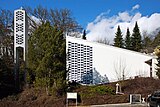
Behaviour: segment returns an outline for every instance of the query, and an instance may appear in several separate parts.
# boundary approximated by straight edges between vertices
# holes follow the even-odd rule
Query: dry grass
[[[120,82],[121,86],[122,84],[122,89],[125,94],[123,95],[116,95],[110,93],[110,92],[103,90],[107,88],[103,88],[105,87],[110,87],[114,89],[115,89],[115,84],[117,83],[112,83],[104,85],[101,87],[102,89],[100,90],[96,88],[93,89],[89,87],[83,86],[79,86],[81,87],[73,91],[75,91],[79,93],[78,106],[81,107],[89,107],[89,105],[105,104],[118,103],[127,103],[129,100],[129,94],[142,94],[142,97],[147,97],[149,93],[150,94],[155,90],[160,89],[160,84],[159,86],[160,80],[156,80],[152,78],[135,78],[137,79],[128,80]],[[58,98],[51,96],[46,95],[44,91],[43,90],[38,92],[33,88],[27,88],[29,89],[25,89],[24,91],[17,95],[12,96],[8,96],[8,97],[1,100],[0,103],[0,107],[65,107],[66,105],[66,101],[65,96]]]

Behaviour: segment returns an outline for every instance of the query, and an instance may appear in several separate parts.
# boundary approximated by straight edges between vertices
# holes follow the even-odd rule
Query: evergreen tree
[[[160,32],[156,35],[155,36],[155,37],[151,45],[153,46],[151,47],[156,47],[158,45],[159,47],[160,43]]]
[[[13,62],[13,15],[11,11],[10,10],[0,9],[0,84],[6,84],[6,86],[9,85],[13,86],[12,85],[14,84],[14,80],[13,76],[14,78],[13,67],[14,67]],[[2,47],[2,51],[1,49]]]
[[[86,40],[86,30],[83,31],[82,39]]]
[[[125,48],[127,49],[131,49],[131,40],[129,28],[127,28],[127,31],[125,39]]]
[[[135,51],[139,51],[138,52],[142,49],[142,43],[140,31],[138,26],[137,21],[133,30],[133,33],[131,39],[131,49]]]
[[[115,38],[114,39],[114,46],[118,47],[123,48],[124,44],[123,42],[122,33],[120,27],[121,26],[118,26]]]
[[[35,78],[35,85],[42,88],[45,87],[46,91],[47,94],[51,93],[49,92],[56,94],[56,95],[60,95],[64,92],[65,88],[66,84],[65,86],[66,80],[65,82],[66,76],[66,60],[65,43],[65,39],[63,35],[63,32],[54,27],[51,26],[49,22],[45,22],[47,23],[43,23],[38,29],[37,28],[29,40],[29,55],[28,53],[29,59],[29,67],[30,71],[34,72]]]
[[[149,36],[144,36],[143,40],[142,41],[142,46],[144,49],[147,48],[151,47],[152,40],[151,39]]]

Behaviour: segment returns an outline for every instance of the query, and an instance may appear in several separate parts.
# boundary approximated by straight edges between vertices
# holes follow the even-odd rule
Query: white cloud
[[[88,22],[87,29],[88,33],[87,35],[87,39],[91,41],[94,41],[98,39],[99,38],[106,38],[111,42],[109,43],[113,43],[113,40],[115,36],[115,34],[117,30],[117,26],[120,25],[121,30],[123,34],[123,36],[125,36],[127,28],[129,28],[131,33],[135,25],[136,20],[138,23],[139,29],[140,27],[140,31],[143,35],[144,32],[150,35],[152,35],[156,30],[160,28],[160,13],[154,13],[150,16],[142,16],[142,14],[138,12],[134,14],[129,11],[130,12],[125,11],[123,12],[119,12],[118,15],[113,16],[109,17],[107,15],[109,14],[104,14],[104,13],[99,15],[93,22],[89,23]],[[138,7],[140,6],[135,6]]]
[[[118,13],[119,16],[122,21],[130,21],[131,19],[131,17],[128,12],[121,12],[123,13]]]
[[[132,11],[140,8],[140,5],[138,4],[132,7]]]
[[[136,13],[132,18],[132,20],[130,21],[134,22],[140,19],[142,15],[140,14],[142,13]]]

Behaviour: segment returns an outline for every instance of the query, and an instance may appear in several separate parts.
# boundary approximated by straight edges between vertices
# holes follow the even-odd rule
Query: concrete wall
[[[128,50],[115,47],[98,43],[92,42],[90,42],[86,40],[79,39],[72,37],[68,37],[67,35],[67,42],[70,41],[86,45],[93,47],[93,69],[94,69],[99,72],[102,76],[106,75],[108,78],[110,82],[115,81],[119,80],[117,79],[122,79],[123,77],[122,75],[124,74],[125,79],[132,77],[132,78],[136,76],[149,77],[150,75],[150,66],[144,62],[153,58],[152,57],[152,56],[141,53]],[[155,76],[155,73],[153,73],[153,76]]]

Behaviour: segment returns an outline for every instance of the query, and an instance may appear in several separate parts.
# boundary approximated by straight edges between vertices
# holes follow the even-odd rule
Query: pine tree
[[[152,39],[148,36],[144,36],[142,42],[142,47],[145,49],[151,47],[152,41]]]
[[[118,26],[115,38],[114,39],[114,46],[118,47],[123,48],[124,44],[123,42],[122,33],[120,27],[121,26]]]
[[[135,51],[139,51],[138,52],[142,49],[142,43],[140,31],[138,26],[137,21],[133,30],[133,33],[131,39],[131,49]]]
[[[125,48],[127,49],[131,49],[131,40],[129,28],[127,28],[127,31],[125,39]]]
[[[82,39],[86,40],[86,30],[83,31]]]
[[[156,35],[155,36],[155,37],[152,43],[152,47],[156,47],[158,45],[159,47],[160,43],[160,32]]]
[[[56,27],[52,27],[49,22],[45,22],[47,23],[43,23],[38,29],[37,28],[29,40],[29,67],[31,71],[35,73],[35,86],[43,88],[45,87],[47,95],[51,90],[53,94],[60,95],[64,92],[65,89],[66,73],[66,63],[65,65],[66,60],[65,41],[65,39],[62,31],[57,29]]]

